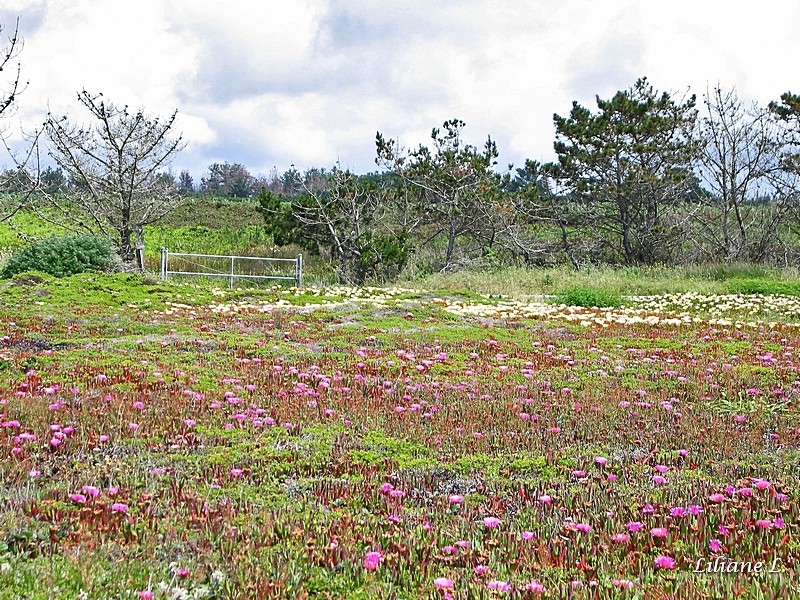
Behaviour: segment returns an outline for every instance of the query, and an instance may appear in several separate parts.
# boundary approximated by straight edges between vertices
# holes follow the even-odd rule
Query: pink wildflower
[[[658,538],[666,538],[668,534],[668,529],[661,527],[655,527],[650,530],[651,536]]]
[[[773,527],[773,523],[771,520],[767,519],[760,519],[755,522],[756,527],[764,529],[769,529]]]
[[[529,592],[536,593],[543,593],[545,590],[544,586],[537,580],[533,579],[525,585],[525,590]]]
[[[623,579],[613,579],[612,584],[616,587],[626,589],[630,589],[634,587],[634,582],[629,580]]]
[[[486,528],[496,528],[501,524],[501,520],[496,517],[491,516],[483,518],[483,523]]]
[[[454,584],[452,580],[448,578],[444,577],[439,577],[433,580],[433,584],[436,588],[444,590],[448,590],[453,588]]]
[[[366,569],[371,570],[376,570],[381,562],[383,557],[381,552],[375,551],[371,551],[366,553],[362,566]]]
[[[655,559],[655,563],[659,568],[673,570],[676,566],[676,561],[671,557],[664,555],[660,555]]]
[[[513,590],[513,586],[509,583],[505,581],[493,580],[487,583],[487,587],[493,590],[503,592],[509,592]]]

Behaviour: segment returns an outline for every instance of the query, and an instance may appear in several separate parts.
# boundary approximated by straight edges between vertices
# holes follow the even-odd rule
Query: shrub
[[[556,296],[556,302],[572,306],[591,307],[618,307],[623,305],[623,301],[620,294],[612,291],[593,289],[585,286],[574,286],[563,291]]]
[[[761,294],[765,295],[776,294],[780,294],[794,296],[800,296],[800,282],[782,281],[760,278],[758,279],[737,279],[731,280],[728,284],[728,292],[738,294]]]
[[[87,271],[102,271],[110,269],[114,263],[114,253],[109,242],[97,237],[85,235],[65,237],[51,237],[36,242],[13,254],[0,271],[0,277],[8,278],[23,272],[38,271],[57,277],[64,277]]]

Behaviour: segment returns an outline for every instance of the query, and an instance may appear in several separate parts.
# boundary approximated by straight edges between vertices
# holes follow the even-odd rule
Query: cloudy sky
[[[268,174],[272,168],[330,166],[337,161],[359,173],[374,170],[376,130],[410,148],[428,140],[432,128],[453,117],[466,121],[466,141],[481,146],[489,134],[498,142],[501,164],[553,159],[553,113],[567,114],[574,99],[592,107],[595,96],[608,97],[645,75],[658,90],[702,95],[710,85],[736,86],[740,97],[766,104],[786,90],[800,91],[795,61],[800,49],[800,4],[795,0],[766,0],[734,3],[724,0],[343,0],[67,0],[0,0],[0,23],[8,34],[18,16],[25,45],[20,58],[28,85],[12,123],[35,127],[48,109],[84,121],[76,100],[77,91],[101,92],[111,101],[163,116],[178,108],[179,126],[189,144],[173,163],[174,170],[188,169],[198,182],[211,162],[240,162],[256,174]]]

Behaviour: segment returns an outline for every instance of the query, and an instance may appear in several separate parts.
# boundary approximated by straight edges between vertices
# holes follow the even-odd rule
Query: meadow
[[[29,273],[0,284],[0,598],[661,598],[797,598],[800,543],[798,520],[800,302],[794,295],[730,292],[643,294],[600,309],[531,298],[403,288],[221,290],[130,275],[79,275],[60,280]],[[762,572],[707,572],[707,566],[744,563],[765,565]]]

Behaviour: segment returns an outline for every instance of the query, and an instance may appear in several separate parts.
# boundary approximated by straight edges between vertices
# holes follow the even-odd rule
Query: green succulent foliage
[[[13,254],[0,271],[0,277],[9,278],[23,272],[36,271],[46,273],[56,277],[64,277],[88,271],[106,271],[113,266],[116,257],[108,240],[83,234],[82,236],[52,237],[38,241]]]

